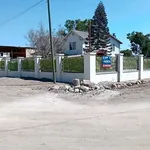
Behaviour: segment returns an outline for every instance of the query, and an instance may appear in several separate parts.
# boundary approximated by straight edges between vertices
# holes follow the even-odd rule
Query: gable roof
[[[86,39],[88,36],[88,32],[76,30],[72,30],[65,38],[65,39],[73,32],[79,35],[81,38]],[[121,44],[123,44],[121,41],[112,35],[110,33],[110,37],[117,41]]]
[[[88,36],[88,32],[81,31],[75,30],[73,31],[78,34],[78,35],[84,39],[86,39]]]
[[[121,41],[114,36],[110,34],[110,37],[117,41],[121,44],[123,44]]]

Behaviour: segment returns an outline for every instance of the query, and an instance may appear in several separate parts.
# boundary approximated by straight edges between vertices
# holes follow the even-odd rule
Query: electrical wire
[[[26,9],[22,12],[18,14],[10,19],[1,24],[0,23],[0,28],[12,21],[18,18],[29,11],[30,10],[37,6],[38,5],[42,2],[46,0],[41,0],[38,2]]]

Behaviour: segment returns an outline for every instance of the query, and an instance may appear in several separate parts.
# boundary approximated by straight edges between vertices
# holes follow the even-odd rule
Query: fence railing
[[[117,61],[116,57],[111,57],[111,67],[107,68],[104,68],[102,65],[102,57],[98,56],[96,58],[96,72],[109,72],[116,71],[117,64],[116,66],[117,62],[116,59]]]
[[[84,57],[80,56],[82,57],[64,57],[62,60],[62,72],[73,73],[83,73],[84,71]]]
[[[123,57],[123,70],[128,70],[132,71],[133,69],[133,71],[138,69],[138,57]]]
[[[83,56],[75,57],[64,57],[64,55],[56,55],[55,59],[56,67],[56,75],[57,81],[64,82],[71,82],[75,78],[90,80],[91,82],[95,82],[97,83],[103,81],[116,81],[120,82],[122,81],[142,79],[146,78],[150,78],[150,71],[143,71],[143,67],[145,69],[149,69],[150,67],[150,59],[148,58],[144,58],[143,60],[143,55],[139,55],[138,57],[123,57],[123,54],[118,54],[117,57],[112,57],[112,67],[105,70],[102,66],[102,57],[96,57],[96,53],[88,53]],[[3,77],[7,76],[20,77],[27,77],[40,78],[38,79],[45,78],[51,79],[53,78],[53,74],[49,72],[53,71],[52,66],[52,62],[51,58],[45,59],[41,59],[41,57],[37,56],[33,58],[17,58],[17,60],[10,60],[10,58],[5,58],[4,60],[0,60],[0,76]],[[103,73],[95,73],[97,72],[105,72]],[[44,72],[48,72],[49,73],[42,73]],[[125,71],[123,70],[128,70],[130,71]],[[136,70],[135,72],[131,70]],[[15,71],[13,72],[10,71]]]

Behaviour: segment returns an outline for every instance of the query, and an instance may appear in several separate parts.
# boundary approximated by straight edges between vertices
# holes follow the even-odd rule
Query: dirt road
[[[101,150],[150,150],[150,97],[149,99],[150,91],[150,87],[148,86],[132,89],[128,89],[120,91],[106,91],[98,95],[94,96],[90,94],[83,95],[63,94],[52,93],[41,90],[35,90],[35,87],[41,86],[40,87],[46,86],[50,83],[43,83],[36,81],[27,81],[19,79],[14,79],[0,78],[0,150]]]

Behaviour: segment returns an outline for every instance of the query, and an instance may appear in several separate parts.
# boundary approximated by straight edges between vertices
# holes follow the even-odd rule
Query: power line
[[[18,18],[29,11],[30,10],[38,5],[45,0],[41,0],[38,2],[26,9],[22,12],[18,14],[10,19],[1,24],[0,23],[0,27],[2,27],[12,21]]]

